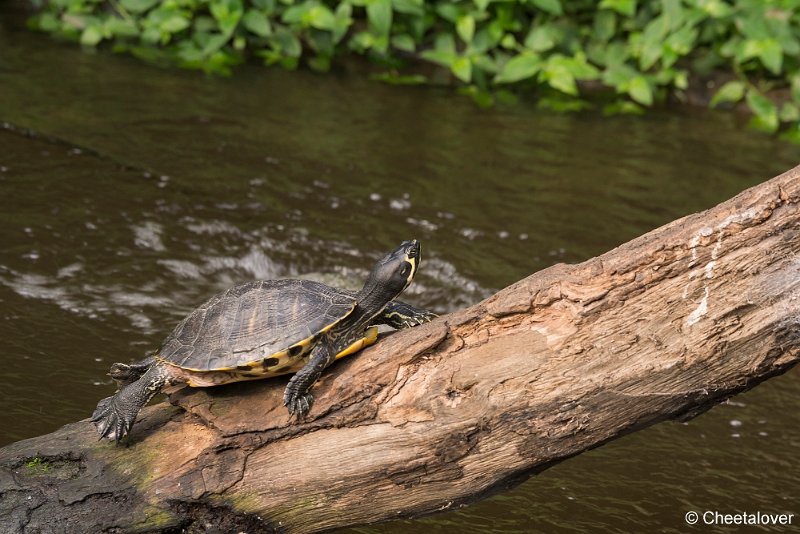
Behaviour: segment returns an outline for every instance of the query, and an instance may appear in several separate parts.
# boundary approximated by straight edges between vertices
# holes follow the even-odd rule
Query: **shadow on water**
[[[345,286],[358,286],[375,257],[405,238],[418,237],[425,247],[422,270],[407,299],[442,312],[462,308],[531,273],[558,262],[580,262],[682,215],[704,209],[796,164],[798,148],[738,129],[730,116],[702,111],[657,113],[642,118],[547,114],[526,103],[485,111],[440,89],[390,87],[337,73],[327,76],[244,65],[232,79],[205,78],[197,73],[159,69],[107,52],[88,53],[22,30],[20,2],[0,6],[0,122],[0,206],[0,335],[4,342],[0,382],[0,444],[44,433],[91,413],[96,401],[114,391],[105,374],[111,361],[136,359],[157,345],[185,313],[218,289],[253,278],[309,276]],[[515,490],[466,509],[430,518],[352,530],[356,532],[579,532],[684,531],[683,514],[689,510],[796,512],[796,450],[800,440],[795,407],[800,387],[797,371],[769,382],[689,424],[661,424],[561,464]]]

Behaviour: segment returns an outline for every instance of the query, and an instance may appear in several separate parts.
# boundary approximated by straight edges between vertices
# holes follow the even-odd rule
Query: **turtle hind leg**
[[[155,364],[150,367],[140,378],[122,387],[114,396],[103,399],[99,402],[93,414],[91,419],[100,435],[100,439],[105,438],[112,439],[118,442],[130,431],[138,413],[164,386],[173,382],[173,378],[164,364]]]
[[[403,329],[423,324],[432,320],[439,316],[430,311],[412,306],[412,305],[399,301],[392,301],[386,307],[383,312],[377,319],[378,322],[388,325],[396,329]]]
[[[151,356],[140,361],[129,364],[119,363],[113,363],[108,374],[117,384],[121,388],[141,378],[155,362],[155,358]]]

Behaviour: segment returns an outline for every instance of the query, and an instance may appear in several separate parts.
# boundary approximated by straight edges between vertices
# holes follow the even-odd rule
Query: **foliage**
[[[43,459],[39,457],[34,457],[25,464],[26,468],[33,474],[42,474],[47,473],[50,469],[50,465],[48,461]]]
[[[316,70],[328,70],[335,56],[356,52],[378,60],[389,69],[379,78],[400,83],[419,83],[421,75],[403,71],[420,60],[444,66],[478,102],[491,103],[500,88],[533,85],[539,90],[542,105],[566,110],[583,108],[588,104],[581,99],[590,91],[604,90],[614,96],[606,111],[634,113],[686,90],[691,80],[722,74],[727,81],[713,96],[711,106],[745,103],[753,113],[753,126],[772,132],[789,123],[789,134],[800,138],[800,0],[600,0],[233,0],[51,0],[31,22],[38,29],[71,37],[90,47],[106,41],[142,57],[175,61],[183,66],[224,73],[250,53],[268,63],[295,69],[301,61]],[[766,95],[786,94],[780,107]]]

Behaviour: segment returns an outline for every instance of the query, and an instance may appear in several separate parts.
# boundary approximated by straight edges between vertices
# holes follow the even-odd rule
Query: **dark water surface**
[[[0,445],[48,432],[91,414],[97,400],[114,392],[106,373],[111,362],[136,359],[159,343],[185,313],[210,295],[241,280],[306,275],[339,284],[357,286],[376,256],[410,237],[423,241],[423,267],[407,299],[445,313],[465,306],[529,274],[557,262],[580,262],[682,215],[702,210],[796,164],[798,148],[738,129],[729,115],[699,112],[611,118],[594,115],[560,116],[539,112],[527,103],[486,111],[439,89],[389,87],[341,73],[325,76],[245,65],[230,79],[210,79],[193,72],[163,70],[105,52],[92,53],[22,30],[19,3],[0,3],[0,123],[0,209]],[[663,423],[558,465],[512,491],[457,512],[359,529],[352,532],[687,532],[683,517],[688,510],[800,512],[798,474],[800,373],[792,371],[687,424]],[[703,525],[697,532],[729,532]]]

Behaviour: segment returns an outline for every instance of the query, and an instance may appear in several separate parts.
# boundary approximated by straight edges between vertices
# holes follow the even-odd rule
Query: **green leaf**
[[[414,40],[410,35],[406,34],[400,34],[392,37],[391,42],[393,47],[400,50],[411,53],[415,52],[416,48],[416,44]]]
[[[217,20],[220,30],[229,36],[234,30],[238,24],[243,14],[243,9],[241,0],[216,0],[210,4],[209,9],[213,17]]]
[[[465,43],[469,44],[473,38],[475,30],[475,18],[470,14],[459,16],[456,26],[456,29],[459,36]]]
[[[646,106],[652,105],[653,100],[653,96],[651,87],[647,80],[642,76],[636,76],[629,82],[628,93],[634,101]]]
[[[636,0],[601,0],[599,7],[602,8],[608,8],[628,17],[632,17],[635,15],[636,7]]]
[[[161,37],[161,32],[157,28],[151,27],[146,29],[142,32],[140,37],[142,41],[150,45],[154,45],[160,41]]]
[[[752,127],[769,132],[774,132],[778,129],[779,123],[777,108],[770,100],[752,88],[747,91],[746,100],[748,105],[755,115],[750,124]]]
[[[791,92],[792,99],[797,102],[800,102],[800,71],[796,71],[789,73],[788,77],[790,82]]]
[[[424,0],[392,0],[392,6],[395,11],[420,17],[425,14],[424,4]]]
[[[81,34],[80,41],[81,44],[87,46],[94,46],[98,44],[103,38],[103,34],[101,28],[95,25],[91,25],[86,27]]]
[[[600,40],[606,42],[613,36],[616,30],[616,26],[617,18],[615,12],[608,10],[598,10],[595,16],[594,25],[594,35]]]
[[[335,49],[333,39],[331,32],[325,31],[309,31],[306,36],[309,48],[317,53],[314,60],[315,64],[320,65],[325,62],[326,58],[329,60],[334,55]]]
[[[195,16],[193,24],[193,28],[195,35],[199,32],[204,32],[206,33],[215,31],[218,27],[217,23],[213,17],[205,16]]]
[[[185,17],[179,14],[175,14],[164,20],[161,24],[160,29],[164,32],[173,33],[177,33],[187,28],[190,24],[189,20]]]
[[[251,3],[257,8],[266,14],[272,14],[275,9],[275,0],[251,0]]]
[[[470,45],[471,50],[478,53],[483,53],[494,47],[498,44],[498,41],[492,39],[491,35],[485,27],[477,31]]]
[[[500,45],[504,48],[511,50],[516,49],[518,44],[513,34],[509,33],[504,36],[500,42]]]
[[[448,33],[440,33],[435,37],[434,44],[434,50],[442,52],[449,52],[455,55],[456,48],[455,44],[455,40],[452,34]]]
[[[474,66],[483,71],[487,74],[496,74],[498,71],[498,66],[494,58],[484,54],[475,54],[471,55],[471,59]]]
[[[783,53],[781,46],[775,39],[765,39],[759,53],[759,57],[763,65],[774,74],[780,74],[782,65]]]
[[[603,61],[606,66],[610,68],[625,63],[629,56],[630,50],[620,42],[613,42],[604,47],[604,54]]]
[[[690,26],[685,26],[668,37],[665,43],[666,47],[677,55],[682,56],[689,54],[694,48],[698,33],[694,27]]]
[[[377,35],[388,35],[390,31],[392,23],[392,0],[368,0],[366,7],[368,19],[371,28]]]
[[[115,17],[109,17],[104,24],[105,33],[119,37],[134,37],[139,35],[139,30],[135,23],[131,20],[120,19]]]
[[[511,83],[530,78],[536,74],[541,69],[542,61],[538,55],[529,53],[523,53],[512,58],[506,63],[494,79],[495,83]]]
[[[290,7],[283,12],[281,16],[281,21],[290,24],[302,24],[305,15],[310,8],[310,3],[302,3],[304,4],[295,5]]]
[[[454,75],[462,81],[466,83],[471,82],[472,72],[472,63],[468,57],[457,57],[451,65],[451,70]]]
[[[202,55],[207,57],[210,56],[218,51],[227,43],[230,38],[230,36],[226,34],[213,34],[206,42],[204,46],[202,51]]]
[[[728,4],[721,0],[706,0],[698,2],[697,1],[698,7],[713,18],[719,18],[726,17],[733,13],[733,9]]]
[[[271,35],[272,29],[270,22],[264,14],[259,11],[254,9],[249,9],[242,18],[242,22],[245,28],[251,32],[259,36],[264,37]]]
[[[142,13],[148,10],[158,3],[160,0],[120,0],[120,5],[128,11],[135,14]]]
[[[557,41],[553,27],[549,25],[541,25],[532,28],[528,34],[524,42],[524,46],[528,49],[537,52],[542,52],[550,49],[555,46]]]
[[[302,46],[299,40],[295,34],[284,27],[277,29],[270,38],[270,41],[276,49],[280,52],[282,56],[292,58],[299,58],[302,52]],[[293,63],[292,62],[283,64],[291,68]]]
[[[780,111],[779,118],[781,122],[797,122],[800,118],[800,110],[797,105],[791,102],[785,102],[782,106]]]
[[[688,87],[688,72],[684,70],[679,70],[675,72],[673,79],[673,83],[675,87],[682,90],[686,90]]]
[[[442,18],[454,24],[456,24],[459,17],[463,14],[464,10],[460,7],[453,3],[447,2],[445,3],[438,3],[436,6],[436,13]]]
[[[381,54],[385,54],[388,51],[390,42],[388,35],[377,35],[374,39],[373,50]]]
[[[345,36],[353,21],[351,16],[352,12],[352,5],[348,2],[342,2],[336,7],[335,16],[336,21],[332,36],[334,43],[337,43]]]
[[[421,57],[426,60],[443,66],[450,67],[455,62],[458,57],[454,52],[439,50],[426,50],[421,53]]]
[[[552,87],[569,95],[577,96],[578,92],[575,77],[566,66],[559,64],[548,64],[542,72],[542,78]]]
[[[735,103],[740,101],[744,96],[745,90],[745,86],[743,82],[736,80],[725,83],[716,93],[715,93],[710,102],[710,107],[715,107],[721,103]]]
[[[627,64],[622,63],[608,67],[602,74],[602,79],[603,83],[615,88],[620,92],[626,92],[632,79],[641,74]]]
[[[670,30],[674,30],[682,25],[684,21],[684,9],[682,5],[682,0],[661,0],[661,11],[663,16],[667,19],[668,27]]]
[[[307,14],[309,25],[315,28],[323,30],[333,30],[336,25],[336,18],[331,10],[325,5],[320,4],[312,7]]]
[[[53,13],[45,12],[37,16],[33,20],[33,28],[48,32],[54,32],[60,28],[61,24],[58,18]]]
[[[532,0],[533,4],[540,9],[554,15],[561,15],[563,11],[560,0]]]
[[[661,15],[651,20],[645,27],[641,35],[639,62],[640,66],[643,71],[649,70],[661,57],[664,49],[664,40],[669,31],[669,22],[666,16]]]
[[[375,43],[375,36],[370,33],[366,31],[361,31],[354,34],[351,38],[349,42],[350,48],[358,51],[362,51],[370,49]]]

